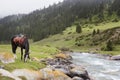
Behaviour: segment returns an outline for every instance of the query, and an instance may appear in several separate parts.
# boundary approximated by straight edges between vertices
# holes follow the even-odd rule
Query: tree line
[[[119,15],[119,10],[118,10],[114,9],[116,6],[116,4],[118,5],[120,4],[119,2],[118,4],[119,0],[84,0],[65,0],[62,2],[60,2],[57,4],[50,5],[49,7],[42,9],[36,10],[28,14],[15,15],[9,16],[6,17],[0,20],[0,42],[5,42],[10,41],[10,39],[13,35],[21,33],[26,34],[29,38],[35,40],[33,41],[38,41],[51,35],[58,34],[56,33],[61,33],[65,28],[70,26],[76,21],[82,19],[88,19],[90,23],[91,22],[95,22],[94,21],[98,22],[102,22],[104,19],[104,9],[105,11],[107,7],[107,11],[110,12],[114,11],[115,12]],[[93,18],[92,17],[96,15],[98,18],[97,20],[93,20]],[[119,9],[119,6],[117,6],[118,9]]]

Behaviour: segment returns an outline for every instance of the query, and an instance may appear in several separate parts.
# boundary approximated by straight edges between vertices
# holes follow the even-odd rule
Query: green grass
[[[33,44],[38,44],[42,46],[47,45],[57,47],[65,47],[69,48],[74,51],[83,52],[91,52],[89,51],[105,54],[114,54],[112,55],[120,54],[120,48],[117,46],[116,46],[114,51],[107,51],[95,50],[98,49],[102,46],[101,44],[98,46],[91,46],[87,44],[91,43],[89,39],[93,38],[92,37],[88,35],[91,34],[92,34],[93,30],[96,29],[96,30],[99,29],[100,31],[101,32],[105,30],[120,26],[120,21],[118,22],[111,22],[105,23],[105,22],[97,24],[98,25],[92,24],[86,24],[82,26],[82,33],[78,34],[79,33],[76,33],[75,29],[76,29],[75,25],[72,26],[67,28],[67,29],[62,32],[64,33],[53,35],[54,36],[50,36],[47,38],[42,40],[35,43]],[[79,46],[79,47],[75,45],[75,39],[80,36],[84,36],[83,37],[81,41],[82,44],[84,44],[83,46]]]
[[[93,29],[97,29],[95,30],[100,29],[100,31],[102,31],[108,29],[109,29],[120,26],[120,21],[118,22],[114,22],[104,23],[104,22],[96,25],[92,24],[88,24],[83,26],[83,34],[87,34],[92,33]]]
[[[38,70],[46,66],[45,65],[45,64],[39,62],[33,61],[29,61],[29,59],[27,63],[23,63],[25,62],[23,60],[22,62],[20,56],[21,58],[20,49],[19,47],[16,52],[18,58],[15,60],[15,63],[5,64],[4,64],[0,62],[0,65],[3,65],[6,70],[11,71],[15,69],[20,69],[25,68],[29,69]],[[53,55],[60,52],[57,48],[48,46],[42,46],[31,44],[30,45],[30,55],[31,59],[33,57],[35,57],[39,59],[52,57]],[[11,46],[9,45],[0,45],[0,53],[7,52],[7,53],[11,53],[12,55]]]

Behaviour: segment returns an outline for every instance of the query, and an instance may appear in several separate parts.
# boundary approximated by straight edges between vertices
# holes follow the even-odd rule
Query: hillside
[[[120,33],[120,29],[119,24],[120,26],[120,21],[118,22],[113,22],[105,23],[101,23],[96,25],[92,24],[86,24],[82,26],[82,33],[76,33],[76,26],[74,25],[68,28],[61,33],[59,34],[57,34],[53,36],[49,36],[49,37],[42,40],[38,42],[34,43],[35,44],[42,46],[46,46],[45,45],[49,46],[53,46],[59,48],[65,48],[75,51],[92,52],[103,53],[107,54],[105,53],[116,55],[114,54],[119,54],[120,50],[120,35],[119,37]],[[114,50],[112,51],[108,51],[102,50],[103,47],[104,49],[108,40],[112,40],[114,42],[112,42],[114,46]],[[96,32],[99,28],[99,34],[96,33],[93,37],[93,31],[96,30]]]
[[[78,0],[64,0],[64,1],[57,4],[51,5],[47,8],[45,8],[41,10],[37,10],[30,13],[26,15],[22,16],[18,16],[16,15],[12,16],[8,16],[0,20],[0,33],[1,39],[0,37],[0,42],[8,42],[13,35],[21,33],[26,34],[27,36],[35,41],[38,41],[49,36],[49,35],[53,35],[61,32],[66,29],[66,28],[70,26],[76,21],[80,20],[81,25],[82,24],[89,23],[95,23],[93,24],[100,23],[106,21],[116,20],[119,19],[117,12],[120,10],[112,10],[117,6],[112,5],[116,3],[113,2],[114,0]],[[118,3],[117,5],[119,5]],[[109,14],[110,13],[112,14]]]

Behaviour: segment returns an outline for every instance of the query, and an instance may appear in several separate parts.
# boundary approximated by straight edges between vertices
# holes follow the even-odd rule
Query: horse
[[[25,49],[24,60],[24,62],[26,62],[28,57],[30,60],[29,51],[29,43],[28,38],[24,35],[16,35],[12,37],[11,40],[12,51],[14,54],[14,58],[18,57],[16,55],[16,51],[17,47],[20,47],[21,49],[21,61],[23,58],[23,49]]]

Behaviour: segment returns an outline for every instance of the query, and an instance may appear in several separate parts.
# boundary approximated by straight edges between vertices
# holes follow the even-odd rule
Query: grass
[[[0,62],[0,65],[3,65],[6,70],[11,71],[15,69],[20,69],[25,68],[29,69],[38,70],[46,66],[45,65],[45,64],[39,62],[33,61],[29,61],[26,63],[25,64],[22,60],[21,62],[20,56],[21,58],[20,49],[19,47],[16,52],[18,53],[16,53],[18,58],[15,60],[15,63],[5,64],[4,64]],[[48,46],[42,46],[31,44],[30,47],[30,52],[31,50],[30,55],[31,59],[33,57],[35,57],[39,59],[51,57],[55,54],[61,52],[56,48]],[[11,50],[11,46],[9,45],[0,45],[0,53],[7,52],[7,53],[11,53],[12,54]]]
[[[83,34],[88,34],[92,33],[93,29],[97,29],[95,30],[100,29],[100,31],[102,31],[108,29],[109,29],[120,26],[120,21],[118,22],[114,22],[104,23],[104,22],[96,25],[92,24],[88,24],[83,26]]]
[[[82,52],[90,52],[90,51],[99,53],[104,54],[111,54],[113,55],[120,54],[120,49],[119,44],[117,47],[116,45],[114,51],[107,51],[95,50],[98,49],[103,45],[101,44],[98,45],[100,46],[91,46],[87,44],[91,43],[89,39],[93,38],[89,35],[92,34],[93,30],[95,29],[95,30],[99,29],[100,31],[101,32],[108,29],[114,28],[120,26],[120,21],[118,22],[111,22],[105,23],[105,22],[97,24],[98,25],[92,24],[86,24],[82,26],[82,33],[78,34],[77,32],[76,34],[76,26],[74,25],[70,27],[68,27],[65,31],[64,29],[63,33],[54,35],[53,36],[49,36],[48,38],[42,40],[35,43],[33,44],[38,44],[42,46],[47,45],[57,47],[66,47],[72,49],[73,51]],[[84,36],[83,37],[80,41],[81,44],[85,44],[81,46],[76,46],[75,43],[76,38],[80,36]]]

